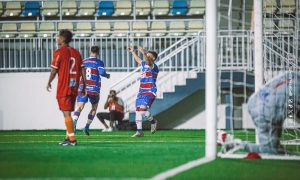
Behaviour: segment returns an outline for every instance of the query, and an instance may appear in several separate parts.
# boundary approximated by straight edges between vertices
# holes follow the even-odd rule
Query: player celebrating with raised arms
[[[58,73],[57,93],[56,97],[58,102],[59,107],[62,112],[64,116],[65,123],[67,132],[66,138],[63,142],[59,143],[64,146],[73,146],[78,145],[74,133],[74,127],[73,122],[71,117],[71,113],[74,109],[79,83],[80,76],[84,77],[83,78],[83,83],[85,87],[85,71],[83,67],[82,60],[80,53],[75,49],[69,46],[69,44],[72,40],[72,32],[68,30],[60,30],[56,38],[57,44],[61,47],[54,51],[53,59],[51,65],[52,69],[47,86],[47,90],[50,92],[51,87],[51,83]]]
[[[143,131],[142,130],[142,121],[143,119],[148,120],[151,122],[151,133],[155,133],[157,124],[157,120],[154,119],[149,111],[154,100],[155,100],[157,89],[156,85],[156,81],[159,71],[158,66],[154,63],[157,58],[157,53],[153,51],[150,51],[146,52],[144,48],[140,47],[138,47],[138,51],[142,53],[143,57],[143,60],[136,54],[133,48],[134,47],[129,47],[127,51],[131,52],[135,60],[141,67],[142,74],[140,80],[140,86],[136,101],[136,118],[137,132],[131,137],[143,137],[144,135]]]
[[[76,124],[81,112],[88,101],[89,100],[92,105],[85,128],[83,130],[86,135],[89,135],[89,127],[93,120],[95,116],[99,101],[100,97],[99,95],[101,87],[101,76],[108,78],[110,78],[110,74],[107,74],[104,68],[104,62],[97,58],[99,54],[99,47],[97,46],[92,46],[91,49],[90,53],[90,57],[87,58],[83,60],[83,64],[86,70],[86,94],[82,93],[83,89],[83,85],[84,85],[82,80],[81,78],[79,89],[79,93],[77,99],[77,109],[74,113],[73,119],[74,121],[74,128],[76,133]]]

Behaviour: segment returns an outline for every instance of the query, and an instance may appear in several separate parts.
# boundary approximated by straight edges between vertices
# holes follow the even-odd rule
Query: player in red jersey
[[[85,85],[85,70],[82,63],[82,59],[80,53],[75,49],[69,46],[69,44],[72,40],[72,32],[68,30],[60,30],[57,36],[56,40],[60,48],[54,51],[53,58],[51,66],[52,68],[51,72],[47,86],[47,90],[50,92],[51,87],[51,83],[58,73],[57,93],[56,96],[60,110],[63,112],[67,132],[66,138],[63,142],[59,143],[64,146],[73,146],[78,145],[74,133],[74,128],[71,113],[74,109],[76,98],[78,91],[79,82],[81,75],[83,79]]]

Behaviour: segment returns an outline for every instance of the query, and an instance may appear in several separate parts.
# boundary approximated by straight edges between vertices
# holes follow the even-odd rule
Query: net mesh
[[[299,15],[296,10],[297,5],[293,4],[285,5],[281,2],[275,7],[268,6],[268,0],[264,0],[264,40],[263,44],[264,60],[264,82],[267,83],[272,79],[277,77],[284,72],[289,76],[289,72],[294,72],[299,73],[299,67],[300,63],[299,58]],[[238,138],[250,142],[255,143],[255,126],[248,112],[247,103],[249,98],[254,92],[254,69],[248,67],[232,68],[228,70],[224,70],[225,61],[222,59],[224,53],[221,46],[221,60],[219,65],[218,78],[219,82],[218,97],[218,104],[225,105],[225,112],[226,118],[225,127],[227,133],[233,135],[235,139]],[[300,123],[296,116],[297,110],[297,104],[299,93],[297,89],[299,79],[296,75],[286,88],[287,95],[286,110],[286,119],[284,120],[282,133],[279,139],[284,151],[283,158],[288,156],[295,155],[300,157]],[[239,58],[241,52],[236,49],[235,40],[231,38],[228,41],[228,46],[226,46],[230,58],[233,60],[243,61]],[[236,149],[230,153],[245,153],[246,151],[240,149]],[[252,44],[248,53],[252,53],[254,46]],[[252,66],[251,62],[247,62]],[[273,28],[270,28],[270,23]],[[272,8],[274,9],[274,14]],[[242,44],[243,42],[238,43]]]

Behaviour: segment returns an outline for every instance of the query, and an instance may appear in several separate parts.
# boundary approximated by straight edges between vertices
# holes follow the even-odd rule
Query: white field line
[[[79,141],[79,145],[81,142],[86,143],[86,142],[91,143],[200,143],[205,141],[197,140],[188,140],[184,141],[178,140],[172,141],[168,140],[164,141],[160,140],[161,141],[153,141],[149,140],[143,141],[134,141],[136,140],[128,141],[109,141],[105,140],[101,141],[102,140],[97,141],[93,140],[89,140],[87,141]],[[13,141],[1,142],[0,140],[0,144],[5,144],[26,143],[58,143],[58,141]]]
[[[124,180],[148,180],[145,178],[140,178],[130,177],[126,178],[128,177],[122,178],[124,177],[120,178],[106,177],[76,177],[72,178],[68,177],[34,177],[30,178],[5,178],[5,180],[11,179],[12,180],[42,180],[40,179],[45,180],[72,180],[76,179],[85,180],[100,180],[98,179],[105,180],[119,180],[117,179]],[[2,178],[0,178],[0,180],[2,180]]]
[[[292,155],[272,155],[264,154],[260,154],[261,158],[267,160],[298,160],[298,161],[300,160],[300,156]],[[218,156],[222,158],[235,159],[243,159],[248,155],[246,154],[219,154]]]
[[[215,159],[206,158],[202,158],[200,159],[194,160],[187,163],[174,168],[168,170],[159,174],[158,174],[151,178],[151,180],[163,180],[174,176],[178,174],[193,168],[209,162],[214,160]]]
[[[0,137],[42,137],[40,136],[45,137],[49,137],[53,136],[54,137],[58,137],[65,136],[65,134],[48,134],[50,135],[44,134],[40,134],[42,135],[36,134],[23,134],[19,135],[15,134],[3,134],[2,136],[0,132]],[[96,135],[92,135],[90,136],[101,137],[130,137],[130,134],[126,135],[121,135],[105,134],[94,134]],[[177,136],[161,136],[164,137],[179,137]],[[75,135],[79,137],[85,136],[87,135]],[[255,136],[255,134],[251,135],[250,136]],[[202,137],[206,137],[204,136],[200,136],[200,138]],[[244,136],[248,136],[250,135],[243,135]],[[241,135],[239,135],[239,136],[243,136]],[[199,138],[199,136],[196,137]]]

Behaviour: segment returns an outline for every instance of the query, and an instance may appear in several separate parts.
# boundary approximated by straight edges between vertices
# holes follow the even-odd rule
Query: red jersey
[[[52,64],[51,62],[51,67],[58,70],[58,76],[57,93],[56,97],[61,98],[67,96],[77,95],[77,93],[79,82],[81,76],[82,60],[80,53],[75,49],[71,47],[67,46],[62,46],[62,47],[56,50],[55,51],[53,57]]]

